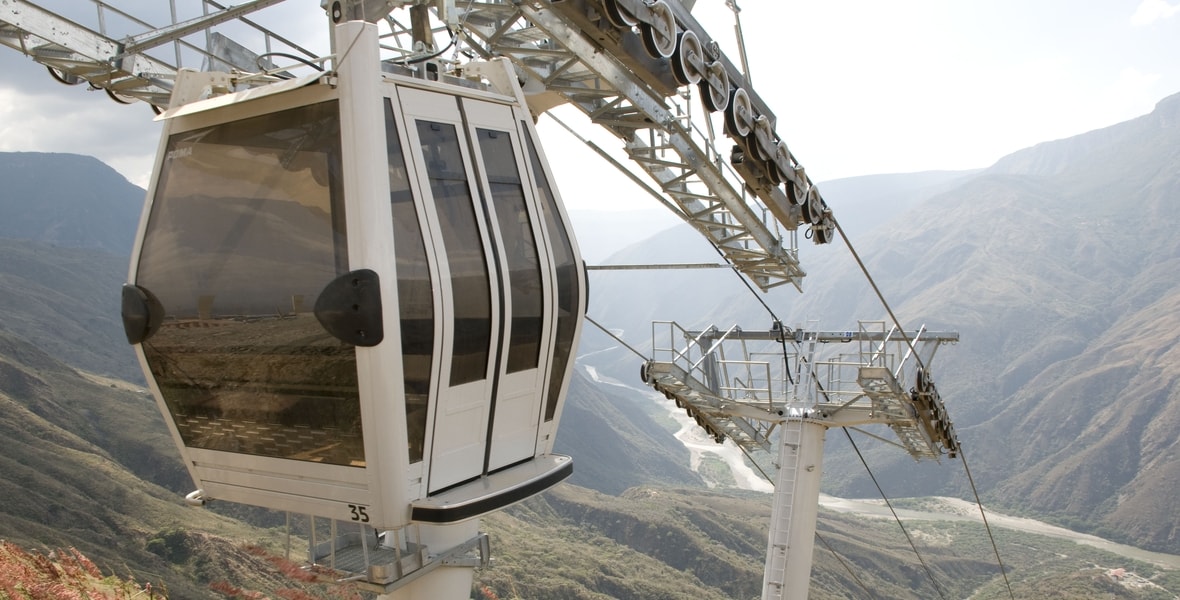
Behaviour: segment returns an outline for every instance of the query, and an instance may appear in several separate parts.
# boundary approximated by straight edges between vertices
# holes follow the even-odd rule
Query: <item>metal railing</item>
[[[888,423],[906,449],[916,457],[937,457],[940,447],[954,453],[958,444],[940,397],[928,375],[930,363],[939,344],[958,341],[957,333],[925,331],[901,332],[878,321],[862,321],[856,330],[826,332],[797,330],[745,331],[738,327],[689,330],[672,321],[653,322],[652,359],[646,367],[649,383],[675,399],[692,414],[702,416],[710,433],[722,433],[745,445],[765,448],[773,427],[757,421],[779,422],[793,418],[821,419],[843,424]]]

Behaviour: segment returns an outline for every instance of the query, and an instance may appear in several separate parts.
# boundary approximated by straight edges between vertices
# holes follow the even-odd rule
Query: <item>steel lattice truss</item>
[[[255,0],[227,8],[213,0],[198,0],[197,16],[187,19],[173,18],[167,25],[159,26],[100,0],[78,1],[77,6],[86,5],[88,20],[84,25],[26,0],[6,0],[0,7],[0,43],[24,54],[48,68],[53,77],[66,84],[88,83],[93,88],[105,90],[112,99],[124,103],[143,100],[158,111],[168,108],[177,72],[180,68],[250,71],[260,70],[256,60],[261,53],[277,49],[311,60],[315,55],[281,36],[247,19],[245,15],[280,3],[284,0]],[[263,47],[252,52],[212,28],[231,22],[260,34]],[[177,14],[174,0],[171,13]]]
[[[328,9],[385,25],[385,47],[398,62],[426,54],[436,67],[460,74],[465,60],[506,56],[517,66],[535,115],[567,102],[620,141],[634,168],[627,174],[661,196],[665,203],[715,245],[734,266],[764,290],[788,283],[800,289],[805,273],[798,262],[797,229],[807,227],[816,243],[831,241],[834,224],[822,196],[774,130],[776,118],[745,78],[678,0],[552,0],[474,2],[353,0],[335,3]],[[174,0],[171,23],[160,27],[100,0],[93,0],[93,22],[78,23],[25,0],[6,0],[0,8],[0,43],[32,57],[63,83],[88,83],[122,102],[141,100],[160,110],[169,108],[179,68],[230,72],[237,87],[267,82],[285,74],[269,60],[277,52],[306,64],[324,65],[329,61],[245,17],[283,0],[254,0],[227,8],[213,0],[189,0],[201,6],[196,16],[178,19]],[[220,31],[232,26],[264,41],[250,49]],[[432,54],[435,35],[451,35],[454,52]],[[414,21],[412,15],[429,7],[429,19]],[[107,23],[117,18],[124,29],[116,35]]]
[[[804,274],[791,244],[784,245],[780,229],[796,230],[801,211],[781,198],[784,220],[777,220],[765,204],[742,189],[740,177],[727,163],[729,152],[721,152],[707,134],[694,127],[692,106],[679,96],[668,66],[648,57],[634,31],[614,28],[603,20],[589,21],[585,4],[519,5],[488,3],[466,15],[466,30],[479,38],[486,55],[506,55],[528,72],[528,76],[581,110],[594,123],[609,130],[623,142],[628,155],[674,204],[684,218],[720,248],[730,261],[765,289],[779,283],[798,284]]]
[[[737,327],[689,331],[672,322],[657,322],[653,327],[653,359],[643,365],[643,381],[673,400],[719,443],[729,439],[744,449],[772,452],[771,434],[784,422],[805,419],[837,426],[884,424],[890,427],[902,447],[916,459],[957,455],[959,441],[929,371],[938,346],[959,341],[958,333],[886,330],[882,322],[862,322],[856,331],[744,331]],[[835,352],[832,348],[846,349],[845,344],[852,344],[855,351]]]

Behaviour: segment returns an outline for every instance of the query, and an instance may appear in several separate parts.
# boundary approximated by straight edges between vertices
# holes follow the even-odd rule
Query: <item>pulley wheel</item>
[[[47,70],[52,78],[62,84],[71,86],[80,84],[83,80],[76,75],[68,73],[59,69],[53,67],[47,66]]]
[[[788,176],[793,172],[791,164],[790,152],[785,141],[780,139],[776,141],[775,146],[774,155],[768,162],[768,169],[771,173],[771,179],[777,184],[787,182],[786,190],[789,197],[793,187],[790,183],[792,179]]]
[[[638,23],[638,20],[623,8],[620,5],[618,0],[603,0],[604,9],[603,13],[611,24],[620,29],[629,29]]]
[[[828,219],[823,219],[821,223],[813,227],[813,241],[817,244],[826,244],[832,241],[834,232],[834,228]]]
[[[133,103],[136,101],[135,97],[123,95],[106,88],[104,90],[110,99],[120,104],[128,105]]]
[[[689,29],[680,33],[677,37],[677,42],[675,52],[671,59],[672,72],[677,82],[681,85],[692,85],[700,82],[703,74],[704,60],[703,48],[697,35]]]
[[[754,138],[751,143],[756,147],[757,157],[764,161],[770,161],[774,156],[775,144],[775,134],[768,118],[763,115],[759,115],[754,121]],[[765,140],[766,144],[762,141]]]
[[[818,225],[823,217],[823,208],[822,203],[816,189],[813,187],[808,189],[805,199],[801,206],[804,220],[813,225]]]
[[[667,58],[672,56],[676,50],[677,44],[677,27],[674,14],[669,6],[662,0],[658,0],[650,6],[651,22],[644,22],[640,24],[641,36],[646,50],[652,58]]]
[[[707,73],[700,84],[702,99],[706,109],[710,112],[724,111],[728,105],[730,95],[728,74],[720,61],[714,61],[706,66]]]
[[[776,177],[779,182],[790,181],[789,174],[793,172],[789,150],[785,141],[780,139],[775,145],[775,155],[770,161],[773,168],[776,173]],[[788,196],[793,186],[787,185]]]
[[[805,183],[806,179],[799,179],[800,183],[791,185],[788,195],[794,205],[802,207],[806,206],[807,202],[807,193],[806,188],[802,187],[801,183]]]
[[[732,91],[725,113],[725,119],[726,131],[735,137],[744,138],[750,134],[753,120],[752,105],[747,92],[742,88],[738,88]]]
[[[816,225],[820,224],[824,218],[826,206],[819,194],[817,190],[813,187],[810,195],[809,196],[809,204],[811,207],[812,219],[813,217],[812,223]]]
[[[783,183],[784,178],[775,161],[773,160],[763,161],[766,178],[774,185],[779,185]]]

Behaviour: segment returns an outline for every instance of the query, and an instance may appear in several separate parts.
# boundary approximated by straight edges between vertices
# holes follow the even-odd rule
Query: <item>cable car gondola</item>
[[[374,25],[348,21],[335,30],[340,54],[332,71],[176,105],[161,116],[165,126],[123,298],[124,327],[199,492],[192,499],[220,499],[391,529],[417,524],[462,523],[543,490],[572,473],[571,458],[551,453],[586,304],[586,282],[581,259],[512,67],[504,59],[482,64],[484,81],[381,63]]]

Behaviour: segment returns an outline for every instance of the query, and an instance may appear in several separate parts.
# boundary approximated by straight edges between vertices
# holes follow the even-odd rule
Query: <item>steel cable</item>
[[[902,531],[926,573],[932,584],[942,599],[946,599],[941,587],[937,583],[931,570],[917,548],[913,540],[875,476],[873,474],[855,442],[846,428],[842,428],[848,440],[857,454],[873,482]]]
[[[828,215],[845,244],[895,326],[905,340],[914,358],[923,369],[927,368],[913,345],[913,341],[905,333],[897,317],[872,276],[839,223],[830,213]],[[997,546],[964,454],[960,445],[958,452],[970,484],[977,505],[980,511],[986,531],[994,552],[1009,595],[1014,600],[1014,594],[1007,576],[1006,571]],[[845,431],[851,442],[851,436]],[[857,448],[858,457],[861,454]]]

